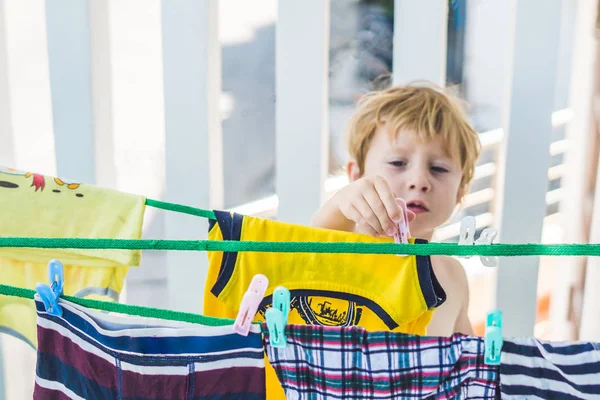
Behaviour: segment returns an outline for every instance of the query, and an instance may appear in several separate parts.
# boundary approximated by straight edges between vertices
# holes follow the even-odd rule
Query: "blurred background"
[[[600,196],[596,195],[600,112],[598,0],[539,0],[524,2],[501,0],[252,0],[0,0],[0,165],[47,174],[201,208],[224,209],[306,225],[317,206],[347,182],[343,171],[347,158],[342,132],[359,96],[367,91],[423,78],[445,86],[465,101],[468,117],[481,136],[483,150],[471,190],[462,209],[436,233],[436,241],[458,241],[460,219],[467,215],[476,217],[478,230],[491,226],[499,229],[501,243],[600,243]],[[556,340],[600,340],[597,296],[590,288],[600,283],[598,259],[570,257],[521,257],[501,259],[499,269],[484,268],[478,258],[460,259],[467,270],[471,289],[470,316],[478,334],[483,335],[486,311],[497,305],[505,313],[507,333]],[[200,312],[207,255],[144,252],[141,266],[130,270],[121,302]],[[0,333],[0,399],[28,399],[33,387],[35,351],[20,340]],[[205,238],[206,221],[147,208],[144,238]]]

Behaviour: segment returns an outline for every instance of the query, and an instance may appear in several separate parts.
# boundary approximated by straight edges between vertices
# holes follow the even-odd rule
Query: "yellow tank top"
[[[362,254],[234,252],[212,252],[208,252],[209,266],[204,298],[204,315],[234,319],[242,298],[253,276],[257,274],[264,274],[269,280],[269,287],[254,321],[264,321],[264,313],[270,305],[273,291],[277,286],[284,286],[290,290],[291,298],[289,324],[309,324],[335,326],[360,326],[372,331],[385,330],[424,335],[434,309],[445,301],[446,296],[435,276],[428,256],[407,256]],[[391,241],[360,234],[308,227],[215,210],[217,221],[211,221],[208,238],[212,240],[315,242],[380,242]],[[285,399],[284,393],[272,368],[267,366],[267,399]],[[419,239],[411,239],[411,243],[427,243]]]

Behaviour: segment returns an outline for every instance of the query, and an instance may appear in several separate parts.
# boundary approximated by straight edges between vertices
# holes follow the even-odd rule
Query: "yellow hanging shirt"
[[[141,239],[146,198],[91,185],[65,181],[58,178],[0,167],[0,237],[94,238]],[[64,265],[64,294],[114,301],[118,300],[129,266],[139,266],[142,252],[138,250],[13,248],[0,247],[0,283],[34,289],[37,282],[48,283],[48,260],[57,259]],[[37,344],[35,307],[32,300],[0,295],[0,330],[21,338],[35,348]]]
[[[291,300],[288,323],[336,326],[360,326],[372,331],[387,330],[412,334],[424,335],[431,319],[433,310],[445,301],[446,295],[435,276],[428,256],[413,256],[399,257],[394,255],[331,253],[221,252],[208,252],[209,266],[204,298],[204,314],[216,317],[235,318],[240,303],[254,275],[263,273],[269,280],[269,286],[254,321],[264,321],[264,313],[271,304],[272,291],[278,286],[284,286],[290,290]],[[215,211],[217,221],[212,221],[208,235],[211,240],[310,242],[384,242],[389,240],[353,233],[309,227],[219,211]],[[270,365],[267,369],[267,395],[269,399],[285,399],[283,391]],[[427,243],[419,239],[411,239],[411,243]]]

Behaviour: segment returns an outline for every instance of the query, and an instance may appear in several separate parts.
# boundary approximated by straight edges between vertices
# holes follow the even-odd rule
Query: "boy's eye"
[[[400,167],[405,166],[405,163],[402,161],[393,161],[388,164],[395,166],[396,167]]]
[[[435,172],[442,173],[448,172],[448,170],[446,168],[437,166],[433,166],[431,169]]]

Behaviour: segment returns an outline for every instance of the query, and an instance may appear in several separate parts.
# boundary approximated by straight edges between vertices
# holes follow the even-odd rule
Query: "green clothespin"
[[[274,290],[272,307],[267,310],[265,315],[268,331],[269,329],[270,344],[274,347],[286,347],[287,343],[285,334],[285,330],[288,320],[290,305],[290,293],[287,288],[280,286]]]
[[[287,325],[288,318],[290,309],[290,293],[288,289],[282,286],[277,286],[274,291],[272,297],[273,301],[272,302],[273,308],[280,310],[282,312],[285,324]]]
[[[497,309],[488,312],[487,317],[485,335],[484,341],[485,351],[484,363],[490,365],[499,365],[501,361],[501,351],[503,343],[502,326],[502,312]]]

